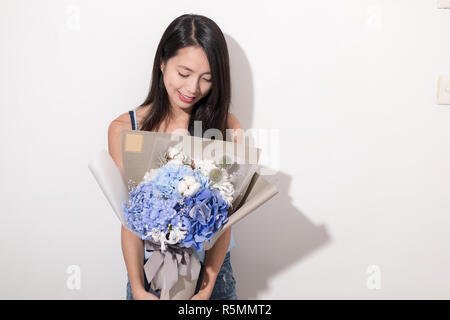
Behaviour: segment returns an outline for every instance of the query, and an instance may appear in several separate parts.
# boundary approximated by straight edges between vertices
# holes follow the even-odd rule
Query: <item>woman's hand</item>
[[[144,289],[137,291],[136,294],[134,292],[133,295],[134,299],[137,300],[160,300],[157,296],[153,294],[148,292]]]
[[[206,290],[199,290],[199,292],[193,296],[192,296],[190,300],[209,300],[212,293]]]

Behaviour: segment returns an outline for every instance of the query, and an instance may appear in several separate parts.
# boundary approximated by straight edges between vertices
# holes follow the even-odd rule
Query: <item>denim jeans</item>
[[[233,273],[230,258],[230,251],[228,251],[224,259],[224,261],[218,274],[215,283],[210,299],[211,300],[237,300],[236,289],[235,285],[236,283]],[[156,291],[152,289],[146,278],[144,272],[145,283],[145,287],[146,291],[160,297],[161,291],[160,289],[156,290]],[[132,294],[131,285],[128,278],[126,298],[128,300],[132,300],[134,299]],[[199,278],[195,291],[195,294],[198,293],[200,285],[200,280],[204,271],[204,266],[202,263]],[[144,263],[147,261],[145,259]]]

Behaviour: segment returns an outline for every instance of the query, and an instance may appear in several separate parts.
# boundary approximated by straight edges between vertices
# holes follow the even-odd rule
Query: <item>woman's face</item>
[[[166,64],[162,63],[161,68],[165,85],[170,103],[173,108],[180,108],[190,113],[195,103],[208,94],[211,88],[212,83],[209,63],[206,55],[203,49],[199,47],[185,47],[179,50],[177,55],[169,59]]]

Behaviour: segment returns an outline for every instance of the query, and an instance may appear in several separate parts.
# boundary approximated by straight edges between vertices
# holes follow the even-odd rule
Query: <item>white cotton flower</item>
[[[188,186],[192,185],[196,183],[196,180],[194,176],[186,176],[183,178],[183,182],[184,180]]]
[[[167,152],[168,157],[174,159],[172,158],[176,158],[174,157],[180,153],[180,152],[177,148],[173,147],[169,147],[168,151]]]
[[[179,182],[178,185],[178,190],[180,194],[183,194],[187,188],[187,185],[185,181],[183,180]]]
[[[190,158],[185,154],[178,148],[176,147],[169,147],[168,151],[167,152],[167,159],[168,159],[167,163],[183,165],[183,164],[188,165],[191,163]]]
[[[190,196],[194,195],[200,190],[201,186],[201,184],[197,182],[196,183],[188,187],[188,188],[184,193],[185,196]]]
[[[195,177],[191,176],[185,176],[178,184],[178,189],[179,193],[183,196],[191,196],[195,194],[200,190],[201,186],[201,184],[196,181]]]

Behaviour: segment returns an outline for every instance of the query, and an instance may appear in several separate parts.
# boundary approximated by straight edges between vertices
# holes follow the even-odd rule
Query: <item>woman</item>
[[[201,121],[201,134],[208,129],[215,128],[223,134],[216,139],[225,140],[230,137],[225,134],[230,133],[234,142],[242,142],[242,126],[235,116],[229,113],[229,107],[231,96],[231,89],[228,50],[225,39],[219,27],[210,19],[200,15],[189,14],[180,16],[169,25],[162,36],[155,55],[150,92],[144,102],[137,108],[120,116],[111,123],[108,129],[108,144],[109,152],[118,167],[122,170],[121,147],[121,130],[143,130],[172,133],[177,130],[188,130],[191,135],[199,135],[197,124]],[[193,299],[237,299],[234,279],[230,261],[230,250],[235,244],[229,227],[210,249],[199,256],[202,265],[199,278]],[[144,255],[144,245],[142,240],[122,226],[121,234],[122,250],[128,274],[127,299],[159,299],[160,290],[152,291],[144,273],[143,266],[148,257]],[[196,125],[194,131],[194,120]]]

